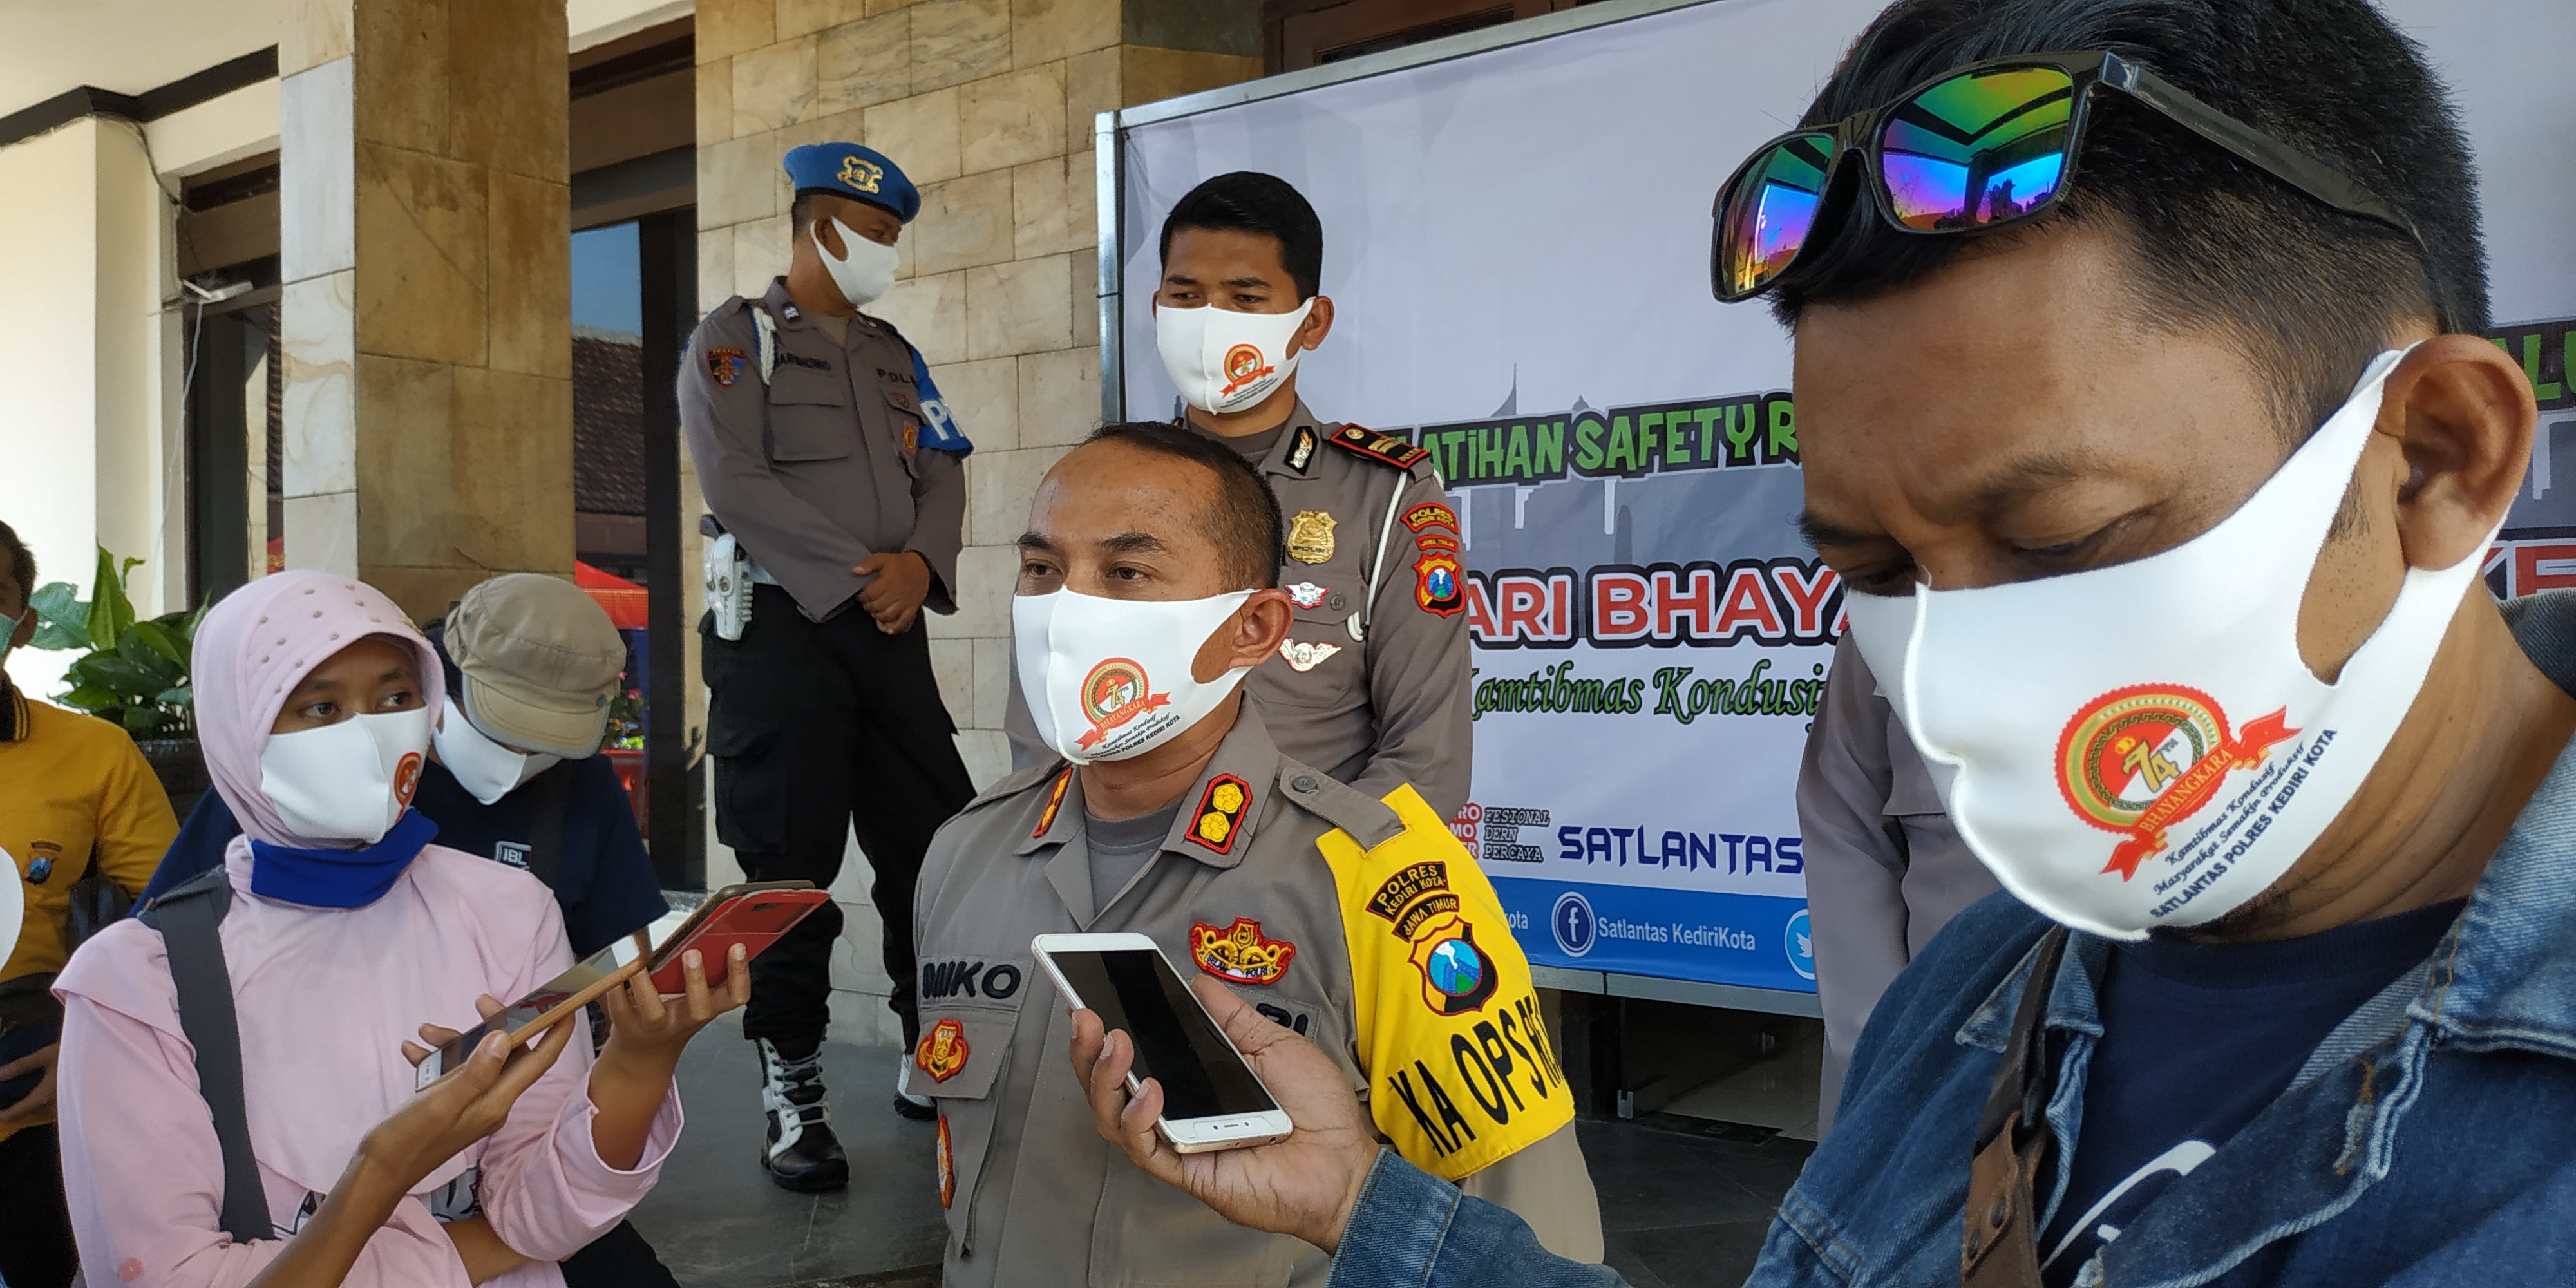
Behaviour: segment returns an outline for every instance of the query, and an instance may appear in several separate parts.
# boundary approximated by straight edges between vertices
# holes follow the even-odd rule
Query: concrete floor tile
[[[753,1288],[877,1276],[928,1267],[933,1282],[946,1236],[935,1176],[935,1125],[902,1119],[890,1108],[894,1049],[825,1044],[826,1084],[833,1087],[833,1126],[851,1160],[852,1185],[840,1193],[801,1196],[774,1186],[759,1161],[763,1130],[756,1054],[735,1028],[718,1026],[689,1047],[679,1072],[687,1125],[654,1193],[635,1209],[633,1220],[683,1285]]]

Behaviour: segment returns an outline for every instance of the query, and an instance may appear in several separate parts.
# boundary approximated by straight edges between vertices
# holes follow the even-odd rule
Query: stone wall
[[[934,664],[970,771],[981,785],[1008,768],[1003,725],[1014,539],[1037,481],[1063,450],[1100,421],[1094,126],[1095,113],[1250,79],[1261,71],[1250,40],[1257,0],[700,0],[696,13],[700,305],[710,309],[732,294],[756,295],[788,264],[790,188],[778,164],[787,148],[824,140],[855,141],[888,154],[923,189],[923,209],[902,240],[897,287],[869,310],[895,323],[922,351],[975,451],[967,466],[969,504],[956,615],[930,617]],[[866,872],[856,850],[838,890],[852,913],[835,980],[881,998],[876,917],[866,908]],[[882,1005],[836,1005],[839,1035],[875,1043],[895,1040]],[[683,519],[694,541],[697,501],[692,477]]]
[[[364,577],[421,619],[439,614],[471,584],[515,570],[569,574],[572,565],[571,408],[568,251],[567,30],[562,11],[510,0],[293,0],[282,15],[281,78],[285,562]]]

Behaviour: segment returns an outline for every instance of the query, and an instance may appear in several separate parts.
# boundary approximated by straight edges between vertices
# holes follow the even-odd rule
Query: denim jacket
[[[2078,1274],[2078,1287],[2576,1284],[2576,744],[2570,745],[2523,810],[2461,914],[2432,955],[2337,1026],[2275,1102],[2194,1171],[2177,1179]],[[1975,904],[1936,937],[1887,992],[1856,1050],[1835,1127],[1783,1201],[1749,1285],[1955,1285],[1972,1134],[2045,921],[2005,895]],[[1382,1157],[1345,1232],[1333,1284],[1614,1286],[1617,1274],[1548,1257],[1510,1215],[1458,1193]],[[2089,1059],[2102,1032],[2093,995],[2108,945],[2077,933],[2049,997],[2046,1021],[2062,1054],[2047,1116],[2059,1159],[2070,1154],[2081,1119]],[[2505,614],[2527,654],[2560,686],[2576,692],[2576,591],[2508,603]],[[2065,1196],[2054,1166],[2042,1172],[2043,1229]]]

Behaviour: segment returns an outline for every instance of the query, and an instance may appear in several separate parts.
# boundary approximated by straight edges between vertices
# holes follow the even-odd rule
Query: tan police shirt
[[[1273,486],[1287,526],[1288,556],[1278,576],[1294,603],[1294,625],[1282,648],[1245,678],[1245,689],[1260,701],[1281,751],[1353,786],[1372,801],[1408,782],[1445,818],[1458,813],[1470,791],[1471,688],[1461,533],[1427,452],[1357,427],[1319,422],[1300,400],[1259,467]],[[1038,739],[1013,665],[1007,722],[1017,767],[1029,767],[1054,755]]]
[[[1952,917],[2000,885],[1966,846],[1947,817],[1928,769],[1860,653],[1855,637],[1847,632],[1837,644],[1820,711],[1810,727],[1796,790],[1796,806],[1804,841],[1805,875],[1825,1045],[1820,1074],[1820,1133],[1831,1130],[1852,1051],[1877,1001],[1894,979]]]
[[[757,305],[733,296],[710,313],[693,332],[678,377],[680,426],[711,513],[815,621],[840,610],[869,580],[851,571],[873,553],[910,549],[923,557],[934,575],[924,608],[953,613],[965,496],[960,455],[918,445],[924,414],[910,345],[891,325],[861,313],[835,329],[797,308],[780,277]],[[754,308],[765,308],[776,324],[775,367],[763,383]]]
[[[1137,931],[1151,936],[1178,968],[1192,972],[1197,929],[1223,939],[1246,980],[1228,983],[1269,1018],[1314,1040],[1364,1094],[1375,1078],[1357,1057],[1355,988],[1334,877],[1316,842],[1338,828],[1372,849],[1403,835],[1407,827],[1391,807],[1284,755],[1249,702],[1185,803],[1206,802],[1230,780],[1241,794],[1223,853],[1192,836],[1201,811],[1184,807],[1161,848],[1121,891],[1092,890],[1080,777],[1057,760],[1003,779],[942,828],[929,849],[917,893],[922,1035],[910,1084],[937,1099],[948,1238],[944,1281],[952,1288],[1037,1285],[1190,1285],[1205,1288],[1324,1284],[1331,1260],[1302,1240],[1246,1230],[1144,1173],[1097,1135],[1083,1091],[1065,1055],[1071,1034],[1065,1005],[1031,955],[1030,940],[1041,933]],[[1602,1257],[1597,1201],[1569,1124],[1468,1177],[1461,1188],[1514,1209],[1554,1252],[1591,1262]],[[1571,1095],[1545,1052],[1507,1075],[1529,1094]]]

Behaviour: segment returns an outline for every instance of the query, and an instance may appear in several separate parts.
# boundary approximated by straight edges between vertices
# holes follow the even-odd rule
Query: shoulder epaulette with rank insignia
[[[1344,424],[1329,440],[1333,445],[1401,470],[1408,470],[1429,456],[1429,449],[1351,424]]]

